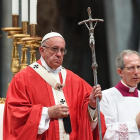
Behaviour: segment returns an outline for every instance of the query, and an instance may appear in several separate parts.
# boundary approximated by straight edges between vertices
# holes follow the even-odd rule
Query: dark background
[[[55,31],[61,33],[65,39],[66,43],[66,47],[68,51],[64,58],[63,66],[66,68],[71,70],[87,81],[89,84],[93,85],[93,72],[91,67],[92,61],[92,55],[91,50],[89,46],[89,32],[87,28],[84,24],[82,25],[78,25],[78,22],[88,19],[89,17],[88,18],[87,8],[90,7],[92,12],[92,17],[95,18],[105,19],[104,12],[103,0],[87,0],[86,2],[83,0],[74,0],[68,1],[64,0],[54,1],[39,0],[38,3],[38,18],[37,33],[39,36],[43,36],[47,33],[51,31]],[[108,56],[107,52],[107,48],[105,32],[105,22],[98,22],[98,23],[95,29],[95,39],[96,55],[98,67],[97,72],[98,70],[98,80],[99,84],[101,84],[103,89],[108,88],[110,83],[109,80],[102,80],[102,78],[107,79],[108,79],[109,74],[107,56]],[[46,4],[46,6],[42,7],[43,4]]]
[[[107,0],[109,1],[101,0],[38,0],[37,11],[37,25],[36,27],[38,36],[43,37],[47,33],[52,31],[59,32],[65,38],[66,44],[66,48],[68,51],[64,58],[63,66],[77,74],[88,82],[93,87],[94,83],[93,71],[91,67],[92,61],[92,57],[91,50],[89,46],[89,31],[85,25],[78,25],[78,22],[88,19],[87,7],[90,7],[92,12],[92,18],[96,18],[103,19],[105,22],[98,22],[98,23],[94,31],[95,42],[95,46],[96,58],[98,66],[97,72],[98,82],[101,86],[103,90],[108,88],[117,84],[119,80],[119,78],[116,72],[115,63],[115,59],[119,52],[125,49],[131,49],[139,51],[140,25],[140,0]],[[10,68],[11,60],[12,40],[6,38],[7,34],[3,31],[0,30],[0,47],[0,97],[5,97],[8,86],[7,86],[11,79],[12,75]],[[0,0],[0,27],[12,27],[12,16],[11,1],[7,0]],[[21,12],[20,10],[19,21],[19,26],[22,27],[21,20]],[[41,58],[39,52],[37,54],[37,59]],[[19,51],[20,55],[21,53],[20,49]],[[5,43],[9,43],[8,45]],[[21,2],[20,5],[21,8]],[[21,46],[18,47],[21,48]]]

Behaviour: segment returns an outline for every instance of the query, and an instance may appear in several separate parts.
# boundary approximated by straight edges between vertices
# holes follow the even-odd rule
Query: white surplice
[[[140,140],[140,128],[139,130],[135,121],[136,116],[140,111],[140,91],[138,91],[138,97],[125,97],[114,87],[103,91],[103,97],[100,103],[101,111],[103,114],[105,118],[105,121],[107,129],[105,134],[103,140]]]

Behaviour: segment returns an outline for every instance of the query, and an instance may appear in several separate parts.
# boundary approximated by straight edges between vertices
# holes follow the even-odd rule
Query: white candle
[[[22,22],[27,21],[28,21],[28,0],[22,0],[21,2],[22,8],[21,6],[22,12],[21,10],[22,16]]]
[[[30,24],[37,24],[37,0],[30,0]]]
[[[19,0],[12,0],[12,15],[19,15]]]

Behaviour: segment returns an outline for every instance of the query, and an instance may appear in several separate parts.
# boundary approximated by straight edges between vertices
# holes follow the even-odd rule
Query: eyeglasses
[[[60,50],[61,54],[64,55],[67,53],[67,49],[62,48],[60,49],[58,47],[50,47],[44,46],[42,47],[49,48],[52,52],[53,53],[58,53],[59,51]]]
[[[125,68],[129,71],[131,72],[135,71],[136,68],[139,72],[140,70],[140,65],[138,66],[134,67],[136,66],[124,67]]]

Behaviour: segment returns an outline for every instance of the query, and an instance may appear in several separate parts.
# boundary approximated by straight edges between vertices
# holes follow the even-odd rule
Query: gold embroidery
[[[6,98],[0,98],[0,104],[4,104],[6,100]]]

